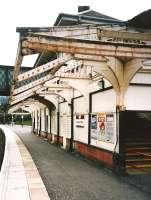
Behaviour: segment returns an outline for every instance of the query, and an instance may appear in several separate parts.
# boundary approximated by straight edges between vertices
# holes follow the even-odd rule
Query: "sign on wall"
[[[111,114],[106,114],[106,136],[105,141],[113,143],[114,141],[114,134],[115,126],[114,123],[115,125],[115,121],[114,117],[115,117],[113,113],[112,114],[110,113]]]
[[[84,128],[84,124],[85,118],[84,114],[76,113],[76,122],[75,120],[76,124],[76,127],[80,128]]]
[[[97,115],[96,114],[92,114],[91,117],[91,138],[97,140],[98,140],[99,130],[98,132],[97,123]]]
[[[115,121],[114,117],[115,119],[114,113],[95,113],[97,114],[92,114],[91,117],[91,139],[92,139],[100,141],[112,143],[114,142],[114,137]]]

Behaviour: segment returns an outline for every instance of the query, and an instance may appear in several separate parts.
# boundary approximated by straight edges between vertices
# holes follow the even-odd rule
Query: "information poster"
[[[76,113],[76,127],[80,128],[84,128],[84,124],[85,118],[84,114],[82,114],[78,113],[77,115]]]
[[[105,141],[108,142],[109,142],[113,143],[114,141],[114,129],[115,131],[114,124],[114,114],[106,114],[106,134]]]
[[[97,119],[98,122],[99,136],[98,140],[103,141],[105,141],[105,137],[106,125],[106,115],[103,113],[98,113],[98,121]]]
[[[94,114],[91,114],[91,139],[92,139],[105,142],[113,143],[114,141],[114,139],[115,121],[114,117],[115,119],[114,113],[98,113]]]
[[[97,126],[97,115],[96,114],[92,114],[91,117],[91,138],[97,140],[98,140],[99,132]]]

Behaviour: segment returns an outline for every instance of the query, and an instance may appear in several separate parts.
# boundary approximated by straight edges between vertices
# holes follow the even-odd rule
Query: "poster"
[[[114,114],[106,114],[106,135],[105,140],[106,142],[110,142],[113,143],[114,139]]]
[[[84,128],[84,124],[85,118],[84,114],[82,114],[78,113],[77,115],[76,113],[76,127],[80,128]]]
[[[105,130],[106,126],[105,121],[106,117],[104,113],[98,113],[98,122],[99,136],[98,140],[103,141],[105,140]]]
[[[97,127],[97,116],[98,115],[95,114],[91,115],[91,129],[95,129],[96,131]]]
[[[92,114],[91,117],[91,138],[95,140],[99,139],[98,138],[99,132],[97,128],[97,115],[96,114]]]
[[[91,139],[98,140],[96,141],[101,141],[105,142],[114,143],[114,139],[115,121],[114,113],[96,113],[91,115]]]

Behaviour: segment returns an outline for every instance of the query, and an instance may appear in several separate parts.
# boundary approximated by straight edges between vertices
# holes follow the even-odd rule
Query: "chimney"
[[[90,10],[90,6],[78,6],[78,13],[88,10]]]

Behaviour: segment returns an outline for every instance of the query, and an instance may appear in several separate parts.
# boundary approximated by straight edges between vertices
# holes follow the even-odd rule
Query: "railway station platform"
[[[12,200],[10,199],[17,200],[48,200],[50,199],[47,192],[40,175],[34,162],[30,154],[23,143],[17,135],[9,128],[1,125],[0,127],[3,131],[5,135],[5,149],[3,161],[0,173],[0,199],[3,200]]]
[[[15,199],[40,200],[46,199],[59,200],[112,200],[110,199],[123,200],[131,199],[136,200],[149,200],[151,197],[150,187],[151,183],[150,175],[146,174],[129,176],[118,176],[102,166],[98,166],[74,153],[69,153],[51,143],[46,139],[38,137],[31,132],[31,127],[25,126],[23,128],[20,126],[1,126],[10,142],[7,154],[8,160],[12,166],[9,166],[5,159],[3,165],[1,173],[4,171],[3,176],[5,176],[5,182],[2,187],[4,196],[0,199],[3,200]]]

